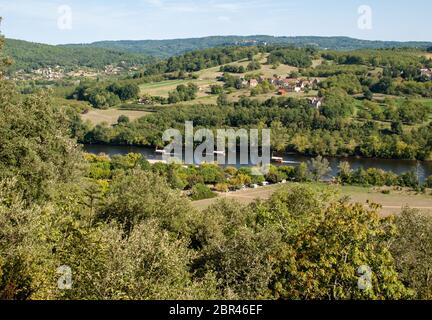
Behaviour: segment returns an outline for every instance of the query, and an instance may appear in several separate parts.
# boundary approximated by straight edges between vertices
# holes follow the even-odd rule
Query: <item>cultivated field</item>
[[[150,83],[141,85],[140,88],[141,94],[148,94],[152,96],[159,96],[167,98],[170,92],[175,90],[177,86],[182,84],[186,85],[189,83],[193,83],[199,87],[200,91],[198,97],[206,95],[211,85],[217,83],[217,79],[209,79],[205,80],[201,78],[197,80],[170,80],[154,83]]]
[[[351,203],[361,203],[366,205],[369,203],[376,203],[382,205],[381,215],[399,214],[404,207],[415,208],[432,214],[432,196],[424,194],[417,194],[413,192],[405,191],[393,191],[389,194],[383,194],[380,189],[349,186],[345,187],[332,186],[335,190],[341,197],[348,196]],[[242,190],[225,194],[221,194],[218,198],[198,201],[194,202],[194,206],[199,209],[204,209],[215,203],[217,200],[222,198],[235,200],[243,204],[248,204],[253,202],[258,199],[266,200],[270,198],[275,191],[283,186],[277,185],[254,189]],[[322,188],[326,185],[318,184],[312,184],[313,187]]]
[[[145,116],[150,113],[143,111],[133,111],[113,109],[105,110],[98,110],[94,109],[85,114],[82,115],[82,119],[85,121],[90,121],[94,125],[100,124],[104,122],[108,123],[110,125],[116,124],[118,119],[121,115],[125,115],[132,121],[141,117]]]

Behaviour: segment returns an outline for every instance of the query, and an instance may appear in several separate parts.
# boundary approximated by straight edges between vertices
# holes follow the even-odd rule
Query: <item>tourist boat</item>
[[[156,148],[155,153],[160,154],[166,154],[167,153],[165,149],[157,149]]]
[[[284,161],[285,160],[281,157],[272,156],[274,157],[271,158],[272,162],[279,163],[283,163]]]

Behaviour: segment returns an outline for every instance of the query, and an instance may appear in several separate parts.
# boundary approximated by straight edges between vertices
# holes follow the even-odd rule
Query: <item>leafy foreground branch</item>
[[[419,279],[406,274],[416,260],[397,260],[408,254],[403,248],[394,249],[396,264],[389,248],[400,237],[405,238],[413,236],[407,231],[398,235],[397,223],[391,219],[379,218],[375,208],[368,209],[334,200],[327,193],[319,193],[300,186],[283,189],[266,202],[258,202],[246,207],[222,200],[204,212],[194,211],[188,201],[170,189],[159,176],[139,171],[133,171],[115,178],[113,188],[103,195],[90,194],[82,185],[74,185],[54,195],[52,202],[39,206],[25,204],[14,189],[13,180],[1,185],[1,281],[0,291],[2,299],[204,299],[219,298],[242,299],[397,299],[413,297],[415,293],[426,298],[429,291],[422,282],[421,290],[416,291]],[[71,267],[73,283],[70,290],[58,290],[56,269],[63,264]],[[372,269],[372,288],[360,291],[358,268],[365,265]],[[403,272],[400,276],[396,268],[397,263]],[[413,288],[408,290],[412,280]],[[425,270],[418,268],[419,274]]]

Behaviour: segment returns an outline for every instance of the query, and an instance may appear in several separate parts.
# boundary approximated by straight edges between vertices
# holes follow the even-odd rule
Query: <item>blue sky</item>
[[[377,40],[421,40],[432,41],[432,20],[430,16],[432,9],[432,1],[426,0],[274,0],[85,0],[0,0],[0,14],[3,18],[1,32],[7,37],[51,44],[68,43],[82,43],[103,40],[121,40],[165,39],[195,37],[214,35],[248,35],[265,34],[279,36],[293,36],[308,35],[331,36],[338,35]],[[359,15],[358,8],[362,5],[369,5],[372,10],[372,29],[359,29],[358,24]],[[58,28],[59,8],[62,4],[68,6],[72,12],[71,29]]]

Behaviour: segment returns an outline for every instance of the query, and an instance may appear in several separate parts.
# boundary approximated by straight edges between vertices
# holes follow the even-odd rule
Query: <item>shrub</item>
[[[425,181],[424,187],[425,186],[427,188],[432,188],[432,176],[429,176]]]
[[[215,198],[216,196],[216,194],[215,193],[211,191],[209,187],[203,184],[196,184],[192,189],[191,195],[191,199],[195,201],[200,200]]]
[[[225,183],[219,183],[215,186],[215,190],[218,192],[224,193],[229,192],[229,185]]]

